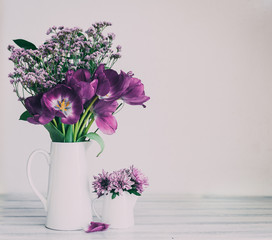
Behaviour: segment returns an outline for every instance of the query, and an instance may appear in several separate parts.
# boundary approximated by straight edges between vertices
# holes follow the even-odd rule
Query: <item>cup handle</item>
[[[34,184],[32,180],[31,169],[32,162],[34,155],[40,153],[45,156],[45,157],[47,161],[48,165],[50,165],[50,157],[49,153],[41,149],[39,149],[34,151],[33,151],[29,157],[27,165],[27,174],[28,180],[34,192],[38,197],[41,201],[43,205],[46,212],[47,212],[47,201],[45,197],[38,191]]]
[[[99,198],[94,198],[96,199],[92,200],[92,209],[97,218],[101,221],[102,221],[102,217],[98,214],[95,208],[95,201]]]

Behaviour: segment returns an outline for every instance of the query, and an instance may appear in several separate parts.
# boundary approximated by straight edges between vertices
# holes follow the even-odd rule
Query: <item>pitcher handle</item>
[[[50,165],[50,157],[49,153],[44,150],[40,149],[36,149],[38,150],[33,151],[29,157],[27,165],[27,174],[28,180],[34,192],[38,197],[41,201],[43,205],[46,212],[47,212],[47,201],[45,197],[38,191],[34,184],[32,180],[31,169],[32,161],[35,154],[40,153],[44,155],[47,161],[48,165]]]
[[[95,208],[95,201],[99,198],[94,198],[96,199],[92,200],[92,209],[97,218],[101,221],[102,221],[102,217],[98,214]]]

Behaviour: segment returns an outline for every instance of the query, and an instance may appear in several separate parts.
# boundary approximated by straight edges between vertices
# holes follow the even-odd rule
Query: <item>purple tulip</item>
[[[120,75],[115,71],[111,69],[109,69],[104,71],[110,83],[110,90],[105,99],[108,101],[114,101],[119,99],[126,90],[128,87],[130,83],[130,79],[132,79],[127,74],[122,71],[121,71]]]
[[[92,98],[95,94],[97,89],[98,81],[97,79],[91,81],[91,76],[90,72],[86,69],[80,69],[75,72],[73,70],[69,70],[66,74],[66,84],[70,86],[75,90],[82,100],[83,105],[85,103]]]
[[[150,99],[150,97],[146,96],[144,90],[144,86],[139,79],[131,77],[130,82],[128,87],[124,93],[121,98],[128,104],[133,105],[142,105],[144,108],[145,106],[146,105],[142,104]]]
[[[94,75],[93,79],[98,81],[97,92],[95,93],[99,96],[104,96],[108,94],[110,90],[110,82],[105,73],[105,66],[102,64],[100,64],[96,70],[94,74]]]
[[[31,117],[27,118],[27,121],[34,124],[40,124],[44,125],[48,123],[53,120],[54,116],[54,115],[44,104],[42,100],[42,94],[37,94],[39,95],[29,97],[25,99],[25,106],[28,111],[34,117]]]
[[[42,98],[46,107],[53,110],[54,111],[54,115],[59,117],[61,118],[61,122],[65,124],[74,124],[78,121],[83,110],[83,106],[82,101],[78,94],[70,87],[62,84],[60,84],[53,88],[49,91],[44,94]]]
[[[89,70],[85,69],[78,69],[75,73],[74,71],[73,77],[81,81],[90,82],[91,80],[91,72],[90,74]]]
[[[88,228],[85,232],[87,233],[100,231],[104,231],[108,229],[109,225],[109,224],[102,223],[98,222],[91,222]]]
[[[98,100],[95,104],[93,109],[95,116],[95,121],[98,128],[105,134],[111,135],[111,134],[115,133],[115,132],[117,128],[117,122],[114,116],[112,115],[113,113],[116,109],[118,105],[119,104],[115,101],[109,102],[102,100]]]
[[[105,96],[105,101],[112,101],[116,100],[120,98],[125,102],[128,104],[133,105],[143,105],[145,108],[144,102],[148,101],[151,97],[146,96],[144,90],[144,86],[139,79],[135,78],[133,78],[130,74],[126,74],[126,73],[122,71],[119,75],[114,70],[108,69],[110,70],[105,70],[105,73],[110,83],[110,90],[106,98]]]

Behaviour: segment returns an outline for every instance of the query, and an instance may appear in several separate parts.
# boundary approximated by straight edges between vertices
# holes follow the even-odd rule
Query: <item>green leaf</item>
[[[52,141],[55,142],[64,142],[65,139],[64,136],[61,131],[59,131],[51,122],[45,125],[44,126],[48,131],[50,135]]]
[[[78,139],[77,138],[77,142],[84,142],[86,137],[86,135],[82,136]]]
[[[86,41],[86,38],[84,34],[80,32],[79,32],[76,34],[80,37],[83,36],[85,41]]]
[[[32,116],[28,111],[24,111],[26,112],[22,113],[19,119],[20,120],[27,121],[28,116],[29,117],[33,117]]]
[[[68,71],[68,67],[66,66],[64,66],[62,70],[63,73],[66,73]]]
[[[34,44],[30,42],[23,39],[17,39],[13,40],[15,44],[16,44],[20,47],[25,49],[29,49],[36,50],[37,48]]]
[[[112,199],[116,198],[116,196],[119,196],[119,191],[118,193],[114,192],[112,194]]]
[[[138,190],[134,189],[131,189],[127,191],[131,194],[133,194],[137,196],[141,196],[141,194],[136,191]]]
[[[92,133],[89,133],[81,137],[77,140],[77,142],[81,142],[83,139],[87,137],[88,138],[97,142],[100,146],[101,150],[98,154],[97,157],[103,152],[104,148],[104,142],[102,138],[96,133],[90,132]]]
[[[112,199],[116,198],[117,194],[114,192],[112,195]]]
[[[65,136],[65,142],[73,142],[73,125],[68,125],[68,126]]]

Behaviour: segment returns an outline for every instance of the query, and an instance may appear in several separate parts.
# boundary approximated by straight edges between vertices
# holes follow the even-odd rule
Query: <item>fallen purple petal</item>
[[[98,222],[91,222],[88,228],[85,232],[87,233],[100,231],[104,231],[108,229],[109,228],[109,224],[102,223]]]

